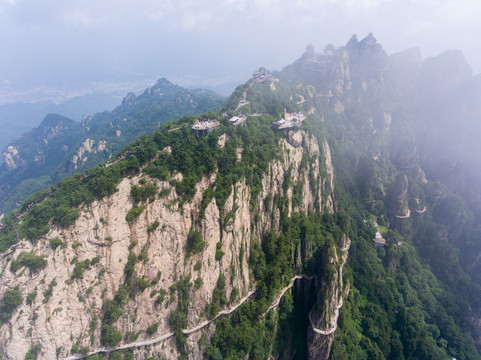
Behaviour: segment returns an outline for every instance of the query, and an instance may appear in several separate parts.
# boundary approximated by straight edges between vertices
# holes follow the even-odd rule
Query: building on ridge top
[[[195,137],[199,137],[211,132],[213,129],[220,125],[219,121],[218,121],[214,119],[196,119],[194,123],[191,127],[194,131]]]
[[[245,120],[247,119],[247,115],[240,114],[238,115],[233,117],[229,119],[231,124],[236,127],[242,124],[244,124]]]
[[[260,68],[259,70],[253,73],[253,79],[257,82],[262,82],[271,78],[272,76],[270,72],[266,69],[264,68]]]
[[[296,113],[292,113],[292,114],[285,112],[284,118],[272,123],[272,127],[275,129],[280,130],[290,128],[296,128],[302,125],[302,124],[306,117],[302,112]]]

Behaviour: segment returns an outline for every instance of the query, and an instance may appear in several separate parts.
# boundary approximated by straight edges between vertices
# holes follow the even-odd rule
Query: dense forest
[[[190,90],[174,84],[163,78],[138,96],[132,93],[127,94],[121,104],[111,111],[106,111],[85,117],[80,122],[55,114],[48,115],[38,127],[8,144],[13,152],[5,151],[3,155],[12,160],[0,166],[0,213],[5,213],[14,209],[34,192],[47,187],[67,176],[90,168],[116,154],[127,144],[142,135],[151,133],[167,120],[174,120],[182,116],[202,113],[219,110],[224,102],[224,98],[214,92],[202,89]]]
[[[371,35],[359,42],[354,36],[345,47],[317,53],[310,47],[297,62],[266,78],[256,75],[235,90],[222,109],[167,122],[130,143],[106,162],[62,180],[26,200],[19,209],[5,216],[0,234],[0,251],[5,254],[3,272],[31,276],[40,273],[54,260],[39,250],[47,248],[54,252],[84,245],[49,236],[54,231],[73,228],[96,204],[114,197],[124,179],[131,179],[129,198],[131,206],[124,217],[131,232],[118,287],[105,299],[86,330],[88,341],[79,336],[70,349],[57,348],[57,354],[87,356],[95,343],[110,349],[86,357],[122,359],[202,356],[207,359],[306,359],[324,351],[328,359],[481,359],[478,323],[481,293],[474,252],[478,249],[479,222],[476,203],[442,174],[430,168],[435,167],[420,150],[434,152],[439,139],[423,145],[423,113],[416,105],[417,99],[406,92],[413,80],[396,67],[400,54],[390,58]],[[148,241],[141,247],[135,231],[140,221],[150,219],[154,203],[171,200],[167,205],[193,220],[181,248],[186,271],[177,273],[170,288],[158,288],[164,280],[159,269],[152,280],[142,273],[152,259],[152,234],[165,232],[160,216],[146,227]],[[111,352],[121,344],[134,343],[140,336],[153,337],[161,326],[158,321],[138,332],[124,331],[123,322],[131,309],[137,318],[137,304],[149,290],[148,303],[159,312],[168,308],[168,325],[175,345],[168,355],[130,348]],[[198,291],[213,281],[200,270],[208,265],[216,270],[213,290],[199,316],[199,322],[215,319],[215,325],[192,341],[185,331],[192,323]],[[17,320],[19,306],[35,303],[37,292],[27,294],[20,288],[4,289],[0,302],[2,326]],[[231,225],[242,215],[252,219],[249,242],[238,251],[224,246]],[[68,285],[81,283],[86,273],[103,261],[99,256],[83,260],[75,256]],[[307,115],[300,129],[276,130],[271,124],[290,113],[301,111]],[[213,264],[199,260],[209,247],[205,223],[210,220],[221,229],[215,241]],[[190,126],[200,117],[219,121],[212,133],[196,137]],[[335,319],[334,333],[313,335],[313,315],[317,324]],[[241,215],[234,200],[242,197],[240,184],[248,189],[248,206]],[[43,283],[43,303],[49,303],[56,282]],[[42,353],[42,344],[34,342],[24,358],[35,359]],[[249,293],[253,294],[228,316],[217,316]],[[300,148],[299,168],[282,162]],[[234,286],[237,277],[245,276],[255,286],[250,289]],[[244,125],[234,127],[228,118],[242,113],[247,115]],[[261,197],[266,184],[280,183],[278,191]],[[283,179],[272,179],[275,162],[283,165]],[[338,318],[321,305],[337,302]],[[223,269],[219,264],[231,254],[232,262]],[[280,144],[291,143],[296,135],[300,139],[292,149]],[[107,248],[113,239],[96,237]],[[200,195],[198,185],[212,179]],[[302,206],[306,198],[313,198],[306,211]],[[130,114],[142,124],[143,114]],[[207,219],[212,210],[214,203],[216,219]],[[107,220],[99,217],[98,224],[107,227]],[[332,294],[337,291],[341,297],[340,305]],[[428,71],[412,73],[422,79]],[[308,151],[318,143],[319,153]],[[26,243],[36,251],[23,251]],[[99,132],[108,131],[98,121]],[[334,173],[332,188],[327,179]],[[239,265],[246,257],[248,268]],[[293,286],[279,298],[279,292]],[[348,250],[347,263],[341,261]],[[194,210],[187,206],[199,202]]]

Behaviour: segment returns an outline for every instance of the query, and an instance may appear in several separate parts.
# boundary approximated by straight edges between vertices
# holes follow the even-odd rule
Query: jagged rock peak
[[[165,92],[169,93],[171,91],[178,91],[183,89],[179,86],[174,84],[165,78],[164,77],[157,80],[157,81],[154,85],[147,88],[142,95],[142,97],[155,96],[163,96]]]
[[[348,50],[350,52],[355,49],[357,49],[359,42],[357,36],[357,34],[353,34],[348,42],[345,47],[347,51]]]
[[[361,46],[367,46],[365,45],[371,46],[375,46],[377,45],[377,41],[374,36],[372,32],[368,34],[368,36],[363,39],[359,44]]]
[[[385,57],[386,53],[382,47],[377,41],[373,34],[374,33],[369,33],[367,37],[366,37],[359,42],[356,34],[353,35],[344,48],[350,53],[351,57],[373,57],[371,56],[380,57]]]
[[[136,96],[135,93],[131,92],[130,92],[123,98],[122,102],[122,106],[129,106],[134,105],[136,100]]]
[[[306,49],[305,54],[307,55],[311,55],[311,56],[315,54],[315,45],[311,42],[306,45]]]
[[[156,85],[159,86],[171,86],[175,85],[164,77],[163,77],[159,79],[158,78]]]
[[[338,49],[346,49],[352,58],[368,56],[380,56],[385,57],[386,53],[382,47],[377,41],[373,34],[374,33],[369,33],[365,38],[360,41],[358,39],[357,34],[353,34],[350,39],[344,47],[337,48],[332,44],[327,44],[322,52],[315,52],[315,47],[313,43],[309,43],[306,45],[306,49],[301,58],[301,59],[305,59],[318,58],[322,56],[329,55],[336,53]]]

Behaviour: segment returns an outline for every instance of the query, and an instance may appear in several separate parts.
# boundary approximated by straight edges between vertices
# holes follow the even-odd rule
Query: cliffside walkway
[[[309,311],[309,321],[313,331],[318,334],[326,336],[329,335],[333,334],[337,329],[338,317],[339,319],[340,309],[342,308],[343,304],[343,300],[342,295],[339,304],[336,306],[335,311],[334,320],[334,324],[331,328],[324,330],[319,329],[315,327],[311,319],[311,314]],[[345,247],[341,249],[341,253],[349,250],[351,245],[351,241],[349,238]],[[343,262],[342,266],[343,266],[345,262]]]
[[[153,345],[164,341],[174,336],[174,332],[170,332],[162,335],[156,338],[139,342],[132,343],[116,346],[118,347],[110,348],[103,347],[92,351],[85,355],[80,354],[76,354],[65,359],[65,360],[69,360],[82,359],[94,355],[101,353],[110,353],[116,351]],[[196,332],[209,325],[221,316],[228,315],[235,311],[239,307],[244,303],[250,299],[255,292],[255,290],[253,290],[248,293],[235,305],[229,309],[224,310],[219,312],[213,319],[207,320],[190,329],[185,329],[181,332],[186,335],[189,335]]]
[[[326,336],[329,335],[333,334],[337,329],[337,324],[340,312],[340,308],[341,309],[343,305],[343,301],[342,296],[340,302],[336,307],[336,308],[334,320],[334,325],[332,328],[325,330],[321,330],[315,327],[311,319],[311,316],[309,312],[309,320],[313,331],[318,334]]]
[[[293,287],[295,281],[299,279],[304,279],[311,280],[317,278],[317,275],[307,275],[301,274],[303,275],[297,275],[293,277],[288,285],[282,289],[279,293],[275,298],[273,302],[270,306],[261,316],[261,318],[265,317],[270,310],[278,306],[282,297],[283,297],[286,291]]]
[[[74,360],[81,359],[101,353],[110,353],[116,351],[153,345],[167,340],[174,336],[174,332],[168,332],[156,338],[139,342],[126,344],[111,348],[102,347],[92,351],[85,355],[80,354],[76,354],[64,359],[65,360]],[[243,304],[252,298],[256,291],[255,289],[249,292],[233,306],[228,309],[220,311],[214,318],[202,322],[192,328],[182,330],[183,334],[188,335],[192,334],[211,324],[221,316],[229,315],[239,308]],[[296,280],[301,279],[305,279],[309,280],[316,279],[318,275],[309,275],[301,274],[293,277],[288,285],[281,290],[267,310],[261,315],[261,318],[265,317],[268,312],[278,306],[282,298],[287,291],[292,288]],[[331,329],[324,331],[315,328],[309,316],[309,319],[312,327],[315,332],[324,335],[332,334],[337,328],[337,320],[339,316],[339,310],[343,304],[341,297],[341,302],[336,306],[335,326]],[[341,249],[342,252],[349,250],[351,243],[349,239],[347,246]]]
[[[427,208],[425,205],[424,208],[421,210],[416,210],[415,209],[416,213],[421,214],[425,213],[427,209]]]
[[[139,342],[132,343],[116,346],[118,347],[110,348],[103,347],[92,351],[85,355],[77,354],[64,359],[65,360],[72,360],[83,359],[87,357],[101,353],[110,353],[116,351],[153,345],[165,341],[174,336],[174,332],[168,332],[156,338]],[[253,296],[256,290],[253,290],[248,293],[233,306],[230,309],[222,310],[212,319],[204,321],[192,328],[182,330],[183,334],[188,335],[192,334],[211,324],[221,316],[230,315]],[[284,288],[280,292],[276,297],[271,305],[265,313],[260,317],[263,317],[272,309],[278,306],[285,292],[291,288],[296,280],[302,278],[310,280],[315,278],[317,275],[296,275],[291,280],[289,284]]]
[[[408,213],[405,215],[396,215],[395,213],[395,217],[399,219],[405,219],[410,217],[411,215],[411,211],[408,207]]]
[[[125,151],[119,155],[115,158],[110,158],[103,167],[107,168],[117,163],[126,157],[130,154],[134,152],[132,151]]]

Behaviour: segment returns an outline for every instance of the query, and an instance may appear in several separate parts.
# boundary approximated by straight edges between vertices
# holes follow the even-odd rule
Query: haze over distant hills
[[[59,88],[29,85],[29,87],[17,89],[8,84],[0,84],[0,144],[1,150],[7,143],[38,125],[45,116],[50,113],[57,113],[75,120],[80,121],[83,115],[92,115],[100,111],[111,110],[118,105],[123,96],[128,92],[139,93],[143,92],[147,85],[156,81],[156,79],[139,79],[128,81],[118,81],[84,84],[70,84]],[[197,76],[174,76],[170,78],[173,82],[189,89],[204,88],[212,90],[222,95],[229,95],[236,85],[246,77],[249,73],[242,73],[225,76],[208,78]],[[0,165],[4,160],[0,156]]]
[[[160,79],[137,97],[132,91],[124,98],[121,104],[112,111],[105,111],[92,115],[83,117],[81,122],[64,116],[52,114],[46,116],[39,126],[17,139],[11,141],[3,150],[3,157],[5,161],[0,168],[0,213],[11,210],[31,194],[67,175],[95,165],[118,152],[124,145],[141,135],[153,131],[165,121],[188,115],[219,109],[223,102],[223,97],[211,91],[201,89],[189,90],[173,84],[165,79]],[[84,114],[82,109],[104,109],[102,104],[115,102],[117,106],[120,101],[109,96],[98,102],[102,98],[87,95],[53,107],[61,114],[73,114],[77,120],[80,113]],[[36,104],[29,104],[26,109],[30,106],[37,110]],[[94,100],[93,104],[88,104],[88,100]],[[14,109],[25,109],[20,105]]]
[[[79,123],[57,114],[48,115],[39,126],[6,148],[0,183],[8,201],[3,206],[14,207],[24,192],[51,185],[31,196],[3,219],[0,240],[0,353],[9,358],[125,359],[158,357],[169,359],[248,359],[405,360],[446,359],[481,360],[481,143],[481,76],[474,76],[461,51],[450,50],[424,60],[416,47],[389,56],[371,33],[362,40],[353,35],[344,47],[326,46],[319,52],[310,44],[298,59],[278,72],[261,67],[226,99],[208,90],[187,90],[162,79],[138,96],[129,92],[115,110],[98,114]]]
[[[50,101],[28,102],[19,102],[3,104],[0,105],[0,133],[2,134],[0,138],[0,148],[3,149],[10,141],[37,126],[44,117],[50,113],[58,113],[75,120],[80,121],[83,115],[90,115],[98,112],[112,109],[119,103],[120,97],[109,94],[90,94],[86,95],[78,96],[57,104]],[[3,163],[3,156],[0,160],[0,164]]]

